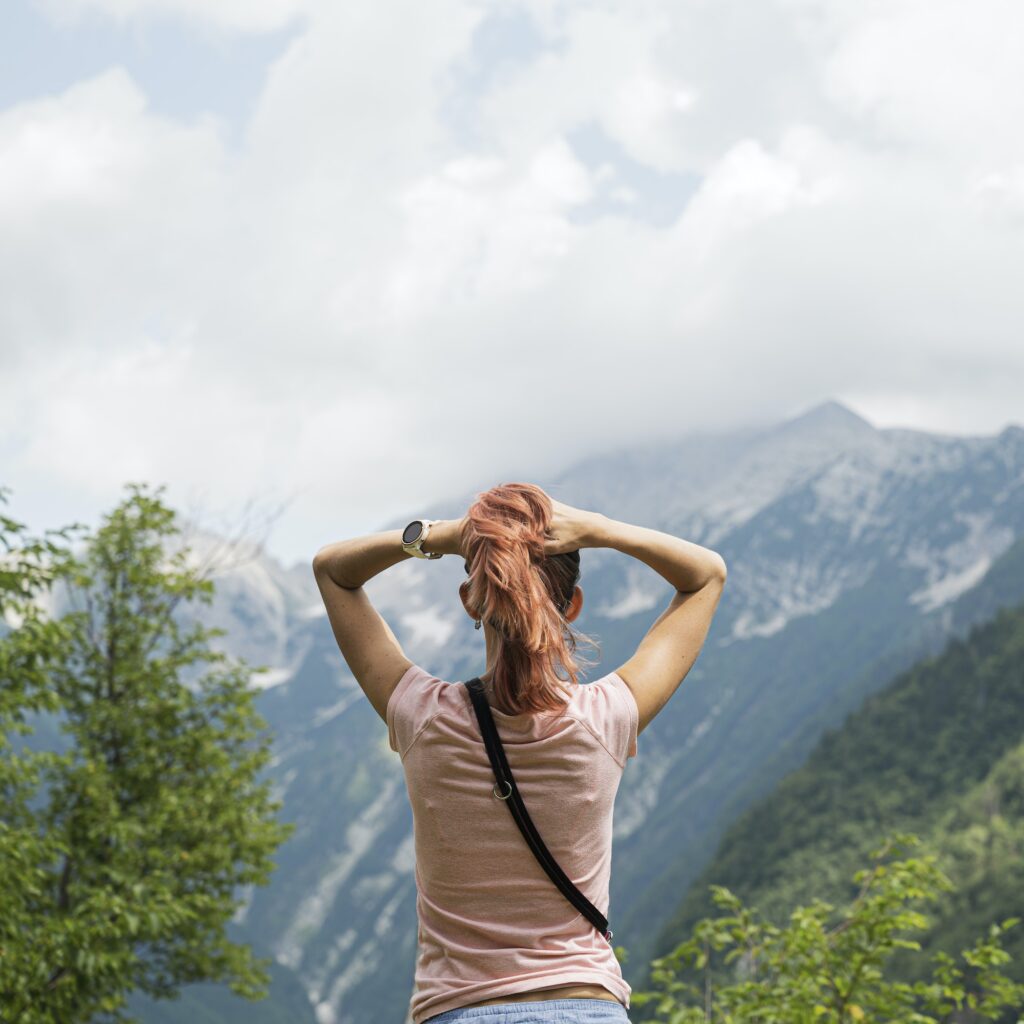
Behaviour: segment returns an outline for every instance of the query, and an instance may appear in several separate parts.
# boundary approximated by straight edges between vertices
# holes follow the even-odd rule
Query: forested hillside
[[[779,922],[788,911],[816,896],[836,903],[852,898],[849,876],[884,835],[898,831],[917,832],[936,853],[957,887],[936,915],[928,946],[953,951],[983,932],[990,921],[1024,914],[1024,605],[1018,605],[973,628],[964,638],[951,640],[941,655],[928,658],[896,677],[888,688],[872,696],[837,729],[824,733],[807,761],[727,830],[712,861],[689,891],[678,912],[659,937],[659,953],[683,941],[699,918],[715,914],[708,885],[723,885]],[[1017,929],[1006,944],[1015,956],[1009,973],[1024,977],[1024,931]],[[899,966],[910,978],[923,957],[907,956]]]

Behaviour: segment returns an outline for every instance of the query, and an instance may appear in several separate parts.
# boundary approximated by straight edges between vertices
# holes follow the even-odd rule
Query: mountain
[[[610,917],[629,957],[623,973],[637,986],[683,896],[713,855],[725,829],[806,758],[822,734],[911,664],[938,651],[994,608],[1024,600],[1024,574],[1007,574],[977,599],[960,605],[1024,532],[1024,429],[1014,425],[993,436],[959,437],[872,425],[838,402],[826,402],[784,422],[627,448],[579,463],[552,480],[535,480],[559,500],[685,537],[720,550],[730,567],[729,582],[700,659],[677,694],[642,737],[618,794]],[[297,832],[282,848],[271,886],[252,893],[237,923],[300,979],[321,1024],[404,1020],[411,989],[416,940],[412,822],[398,759],[387,747],[386,729],[346,669],[322,611],[310,568],[283,569],[256,551],[246,581],[224,572],[213,611],[231,629],[223,644],[237,654],[252,652],[275,670],[262,678],[260,706],[276,736],[272,779]],[[483,644],[456,597],[463,570],[460,559],[406,560],[370,582],[366,590],[413,660],[446,679],[467,679],[482,669]],[[585,608],[576,626],[601,640],[603,658],[588,679],[623,664],[672,595],[669,585],[646,566],[615,551],[593,548],[582,555]],[[380,528],[401,528],[413,513],[441,519],[461,516],[475,496],[471,492],[431,508],[417,508]],[[239,999],[239,1021],[250,1008]]]
[[[1024,603],[970,629],[964,638],[951,639],[940,654],[916,663],[867,700],[838,727],[821,735],[807,760],[727,829],[717,850],[659,936],[656,956],[669,951],[690,934],[699,917],[718,916],[707,887],[724,885],[781,926],[791,909],[815,896],[840,905],[856,895],[850,877],[885,836],[909,830],[922,836],[956,884],[956,892],[941,902],[924,945],[926,953],[942,948],[953,955],[986,931],[990,922],[1024,914],[1024,722]],[[1024,978],[1024,935],[1020,929],[1009,934],[1006,946],[1014,955],[1011,972]],[[978,591],[991,590],[1004,571],[1021,572],[1024,542],[1017,542],[1010,558]],[[921,956],[896,962],[906,981],[920,976]]]

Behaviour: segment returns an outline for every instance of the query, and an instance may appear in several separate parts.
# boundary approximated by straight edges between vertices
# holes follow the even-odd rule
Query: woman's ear
[[[565,619],[569,622],[575,621],[582,609],[584,596],[582,587],[578,585],[574,588],[574,592],[569,604],[566,609]]]

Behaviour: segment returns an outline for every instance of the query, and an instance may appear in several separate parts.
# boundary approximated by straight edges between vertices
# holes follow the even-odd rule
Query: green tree
[[[86,540],[80,557],[66,545],[77,524],[39,539],[26,536],[24,524],[0,516],[0,538],[5,552],[0,570],[0,612],[9,627],[0,643],[0,1023],[20,1024],[130,1019],[123,1010],[127,994],[137,989],[157,998],[173,998],[182,984],[203,981],[226,982],[236,994],[253,999],[264,997],[269,961],[256,959],[248,946],[228,940],[225,927],[241,903],[240,887],[268,883],[275,851],[294,827],[276,820],[280,806],[259,774],[270,758],[270,738],[255,708],[250,668],[208,645],[225,631],[179,622],[178,606],[212,601],[213,583],[199,575],[187,547],[171,553],[166,539],[180,532],[174,512],[143,485],[128,485],[129,494]],[[61,751],[28,749],[29,718],[40,712],[53,715],[65,736]],[[57,617],[46,611],[59,580],[73,609]]]
[[[871,855],[871,866],[855,873],[856,895],[842,911],[817,898],[791,912],[787,927],[775,927],[723,886],[711,886],[714,901],[726,913],[697,922],[690,938],[652,964],[653,990],[632,993],[631,1004],[652,1007],[657,1018],[679,1024],[718,1021],[722,1024],[850,1024],[861,1021],[891,1024],[929,1024],[1019,1019],[1012,1011],[1024,1005],[1024,986],[1003,975],[1000,967],[1011,959],[1000,943],[1003,932],[1018,923],[1013,917],[995,925],[957,960],[941,950],[931,956],[931,975],[912,984],[888,978],[885,967],[897,951],[921,949],[914,935],[924,933],[930,923],[919,907],[953,888],[949,879],[936,865],[934,855],[890,859],[920,841],[910,833],[895,835]]]

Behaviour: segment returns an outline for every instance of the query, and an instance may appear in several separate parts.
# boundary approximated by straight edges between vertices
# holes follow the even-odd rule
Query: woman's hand
[[[606,517],[599,513],[577,509],[551,498],[553,513],[545,539],[545,556],[559,554],[591,546],[599,525]]]

